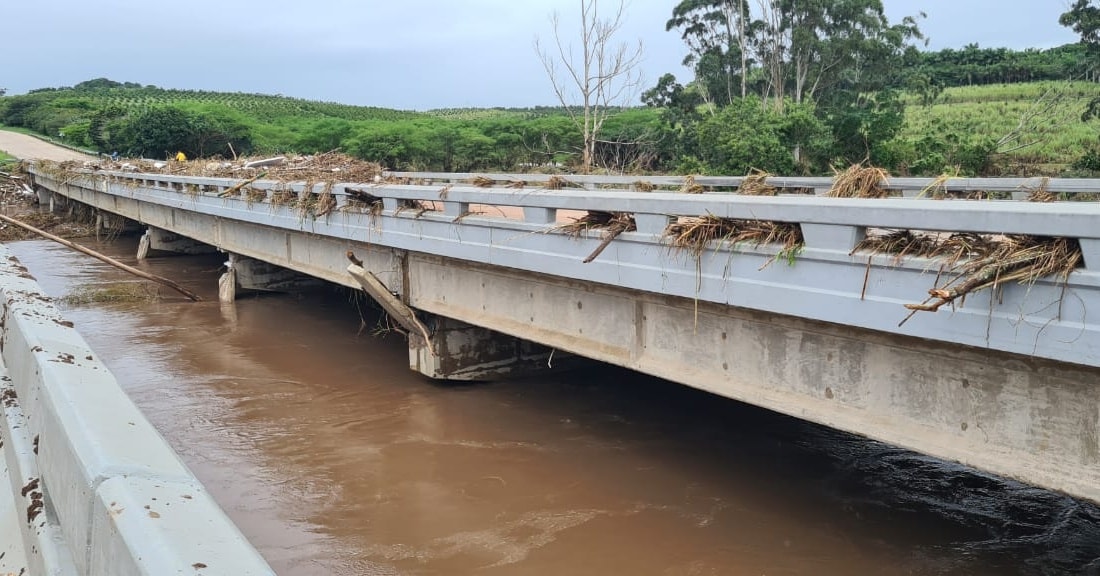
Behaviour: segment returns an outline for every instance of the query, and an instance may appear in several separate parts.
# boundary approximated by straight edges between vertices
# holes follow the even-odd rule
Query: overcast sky
[[[132,0],[13,0],[4,7],[4,56],[0,63],[0,86],[18,94],[37,87],[71,85],[97,76],[165,87],[267,93],[322,100],[405,109],[551,105],[557,103],[533,48],[534,37],[552,38],[547,15],[558,10],[567,35],[580,0],[312,0],[304,2],[237,0],[189,0],[185,2],[140,2]],[[1049,47],[1076,41],[1074,34],[1056,23],[1070,0],[884,0],[891,23],[923,10],[928,15],[921,25],[933,50],[976,42],[983,47]],[[674,0],[631,0],[623,40],[642,39],[645,47],[644,71],[648,87],[667,71],[686,81],[690,75],[678,65],[687,51],[676,33],[663,30]]]

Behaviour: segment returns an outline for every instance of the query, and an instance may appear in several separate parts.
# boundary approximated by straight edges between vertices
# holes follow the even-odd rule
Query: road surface
[[[0,130],[0,149],[10,155],[22,159],[40,159],[57,161],[76,160],[80,161],[93,159],[94,157],[48,143],[42,140],[23,134],[4,130]]]

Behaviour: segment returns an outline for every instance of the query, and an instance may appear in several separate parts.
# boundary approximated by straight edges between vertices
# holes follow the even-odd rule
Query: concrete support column
[[[36,192],[39,205],[50,205],[52,198],[54,195],[50,190],[44,187],[35,186],[35,192]]]
[[[154,250],[184,254],[207,254],[216,252],[218,248],[159,228],[149,226],[146,231],[142,241],[147,237],[149,245],[146,249],[146,254],[150,249]],[[141,248],[139,244],[139,259],[141,258],[140,253]]]
[[[562,369],[575,366],[581,359],[568,353],[559,351],[525,340],[441,316],[429,316],[429,321],[425,322],[430,331],[430,347],[419,334],[409,333],[409,360],[411,369],[431,378],[458,381],[489,381],[515,377],[549,369]]]
[[[227,269],[219,278],[219,301],[226,304],[235,302],[237,282],[237,269],[238,257],[234,254],[228,254],[229,258],[225,265]]]
[[[231,258],[236,275],[238,287],[244,290],[278,292],[292,292],[321,287],[324,283],[316,278],[266,262],[233,254]]]
[[[150,233],[147,229],[146,231],[139,240],[139,242],[136,259],[140,261],[147,258],[151,243]]]
[[[323,282],[315,278],[276,265],[231,253],[225,265],[228,270],[219,278],[219,298],[222,303],[234,302],[238,291],[290,292],[321,287]]]

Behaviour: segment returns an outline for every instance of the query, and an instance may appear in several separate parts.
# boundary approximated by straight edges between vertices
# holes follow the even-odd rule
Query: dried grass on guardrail
[[[960,233],[948,236],[916,233],[906,229],[867,237],[857,246],[853,253],[885,254],[894,255],[898,261],[907,256],[940,259],[943,263],[936,286],[928,292],[930,297],[920,304],[906,304],[913,313],[921,311],[934,312],[943,306],[964,298],[968,294],[1010,283],[1031,284],[1044,277],[1053,277],[1065,282],[1070,274],[1082,264],[1083,256],[1079,241],[1075,239],[1018,235],[1000,236]]]
[[[710,215],[699,217],[683,217],[669,225],[665,232],[665,236],[672,248],[690,253],[694,258],[699,259],[708,247],[718,248],[722,245],[734,245],[745,243],[757,246],[768,244],[777,244],[782,247],[776,257],[786,256],[790,257],[802,248],[804,241],[800,225],[796,223],[721,218]]]
[[[834,169],[835,174],[832,187],[826,195],[830,197],[845,198],[884,198],[889,196],[889,191],[881,186],[889,179],[889,173],[881,168],[856,164],[843,171]]]
[[[746,174],[737,190],[740,195],[761,196],[777,196],[779,189],[767,183],[767,179],[774,176],[766,171],[754,170],[747,175]]]
[[[591,230],[603,230],[602,242],[582,263],[588,263],[596,259],[613,240],[622,233],[637,230],[635,219],[633,214],[618,212],[588,211],[584,217],[574,219],[571,223],[555,226],[552,231],[562,232],[577,239]]]

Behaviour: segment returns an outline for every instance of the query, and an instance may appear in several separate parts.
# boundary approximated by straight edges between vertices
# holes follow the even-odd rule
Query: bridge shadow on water
[[[599,366],[559,384],[563,390],[582,398],[589,407],[582,417],[597,423],[611,418],[626,422],[644,421],[653,434],[667,434],[670,454],[659,455],[670,464],[710,468],[712,473],[725,478],[743,477],[749,467],[753,477],[767,485],[765,491],[806,511],[809,517],[826,516],[852,534],[862,534],[907,558],[911,574],[943,574],[1100,575],[1100,506],[921,454],[611,366]],[[614,435],[612,427],[602,431]],[[537,378],[527,383],[542,384]]]

